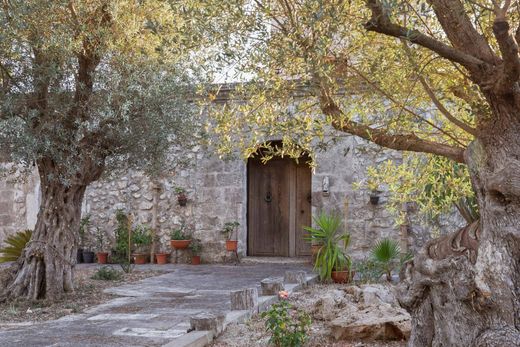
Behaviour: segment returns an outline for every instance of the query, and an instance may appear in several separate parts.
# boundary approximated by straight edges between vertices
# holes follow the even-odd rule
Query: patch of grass
[[[114,281],[118,281],[122,279],[122,273],[108,266],[103,266],[95,272],[91,278],[95,280]]]

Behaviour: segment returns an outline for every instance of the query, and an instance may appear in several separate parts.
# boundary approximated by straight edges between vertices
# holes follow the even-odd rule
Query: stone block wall
[[[83,215],[90,214],[92,223],[89,231],[92,235],[98,228],[113,241],[116,227],[115,213],[119,208],[132,215],[135,222],[155,227],[160,237],[159,248],[170,253],[169,238],[170,232],[184,223],[193,231],[193,237],[201,240],[203,245],[202,254],[203,262],[219,262],[231,259],[231,254],[225,251],[225,240],[220,231],[225,222],[239,221],[239,253],[246,256],[247,228],[247,166],[244,160],[224,161],[215,156],[212,150],[200,146],[183,155],[192,159],[191,165],[153,181],[141,172],[129,171],[125,175],[110,177],[91,185],[87,190],[83,207]],[[365,190],[354,190],[353,183],[366,179],[366,168],[389,159],[400,161],[399,152],[382,149],[356,137],[342,135],[333,147],[324,152],[317,153],[317,167],[312,177],[312,208],[314,214],[322,210],[330,211],[335,210],[342,214],[345,226],[352,236],[350,252],[354,258],[363,258],[376,240],[382,237],[389,237],[402,241],[403,236],[414,250],[430,238],[430,229],[413,224],[405,228],[408,232],[404,236],[400,226],[394,225],[394,220],[384,208],[388,193],[382,192],[379,205],[369,203],[369,192]],[[0,242],[5,235],[21,229],[33,228],[38,204],[38,186],[37,175],[32,175],[26,183],[11,183],[0,179]],[[188,202],[186,207],[178,205],[175,187],[181,187],[187,190]],[[181,250],[178,255],[181,262],[187,261],[188,253]],[[330,191],[323,193],[323,181],[328,180]],[[91,248],[95,249],[95,237],[91,236]]]
[[[27,177],[23,177],[18,172],[14,175],[0,179],[0,246],[7,236],[22,230],[34,228],[36,221],[39,203],[39,182],[36,172]],[[7,169],[7,164],[1,167]]]

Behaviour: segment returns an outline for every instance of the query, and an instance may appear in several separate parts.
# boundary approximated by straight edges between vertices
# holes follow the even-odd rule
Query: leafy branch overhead
[[[420,1],[416,3],[373,0],[361,1],[254,1],[248,6],[241,0],[223,3],[206,1],[207,10],[221,13],[218,22],[205,23],[207,31],[217,36],[227,33],[232,39],[215,43],[224,70],[231,76],[228,80],[248,82],[227,85],[207,91],[208,108],[211,119],[208,129],[212,129],[218,136],[216,143],[223,157],[236,152],[247,158],[269,140],[275,138],[283,140],[284,146],[277,149],[278,154],[296,157],[304,151],[309,153],[313,166],[316,153],[329,146],[331,137],[337,142],[347,133],[384,147],[405,152],[427,154],[421,161],[430,162],[437,156],[466,165],[466,150],[471,141],[478,137],[493,115],[486,91],[504,95],[504,90],[517,94],[509,79],[515,79],[515,59],[508,58],[517,46],[510,32],[518,26],[520,18],[511,8],[500,10],[484,5],[485,1]],[[465,199],[471,187],[468,173],[461,175],[462,189],[456,195],[434,205],[430,212],[440,213],[449,201]],[[419,177],[429,176],[433,165],[415,166],[417,158],[403,162],[402,171],[412,171]],[[446,175],[450,175],[450,165],[441,165]],[[408,200],[415,195],[409,189]]]

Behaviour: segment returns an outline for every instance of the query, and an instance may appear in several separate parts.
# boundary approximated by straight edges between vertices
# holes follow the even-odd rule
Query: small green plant
[[[312,217],[317,228],[309,227],[303,227],[309,234],[306,239],[316,244],[323,245],[317,253],[315,263],[315,270],[317,270],[322,281],[330,281],[332,271],[350,269],[351,265],[351,261],[349,256],[345,252],[350,243],[350,234],[341,229],[341,218],[337,213],[329,214],[321,211],[318,216]]]
[[[88,229],[91,223],[91,215],[87,214],[85,217],[81,218],[80,222],[79,231],[80,244],[80,248],[87,250],[89,246]]]
[[[378,270],[380,276],[384,274],[388,282],[392,280],[392,271],[397,270],[407,261],[413,257],[408,253],[401,256],[401,250],[398,242],[387,238],[385,238],[378,241],[372,249],[370,257]]]
[[[180,227],[174,230],[170,233],[170,239],[173,240],[187,240],[191,238],[190,234],[185,231],[186,229],[186,227],[184,223],[182,223]]]
[[[91,278],[95,280],[113,281],[117,281],[121,280],[122,276],[121,272],[118,271],[108,266],[103,266],[96,271]]]
[[[147,226],[141,225],[137,225],[132,231],[132,241],[134,245],[139,246],[146,246],[151,244],[152,243],[152,239],[151,230]]]
[[[364,283],[373,283],[378,281],[381,276],[381,272],[379,267],[374,260],[368,258],[362,259],[364,260],[357,261],[353,263],[353,267],[358,277],[359,282]]]
[[[105,236],[105,232],[103,231],[98,227],[96,227],[96,236],[97,250],[101,252],[105,250],[105,244],[107,240],[106,240]]]
[[[191,251],[193,255],[199,255],[202,249],[202,244],[200,240],[198,239],[194,239],[196,240],[192,240],[189,246],[189,248]]]
[[[119,255],[128,257],[129,250],[128,249],[129,231],[130,233],[129,226],[129,219],[126,213],[123,210],[119,209],[116,212],[116,218],[117,226],[115,231],[116,241],[115,250]]]
[[[26,245],[30,241],[32,234],[32,230],[25,230],[16,233],[10,236],[5,240],[6,246],[0,249],[0,254],[3,254],[0,257],[0,263],[11,261],[15,261],[21,256],[22,252]]]
[[[232,240],[232,237],[235,232],[240,224],[240,223],[236,221],[231,221],[233,222],[226,222],[224,225],[222,230],[221,231],[226,237],[227,240]]]
[[[311,322],[310,316],[306,313],[296,309],[288,302],[282,299],[279,303],[273,304],[269,310],[262,313],[261,317],[266,319],[265,324],[267,331],[269,331],[271,335],[269,343],[277,347],[299,347],[304,345],[308,338],[308,332]]]
[[[177,195],[185,194],[186,192],[186,190],[184,188],[177,186],[173,188],[175,189],[174,190]]]

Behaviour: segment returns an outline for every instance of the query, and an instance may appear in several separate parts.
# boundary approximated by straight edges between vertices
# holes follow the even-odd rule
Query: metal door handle
[[[267,192],[266,196],[264,198],[265,201],[269,203],[272,201],[272,197],[271,192]]]

